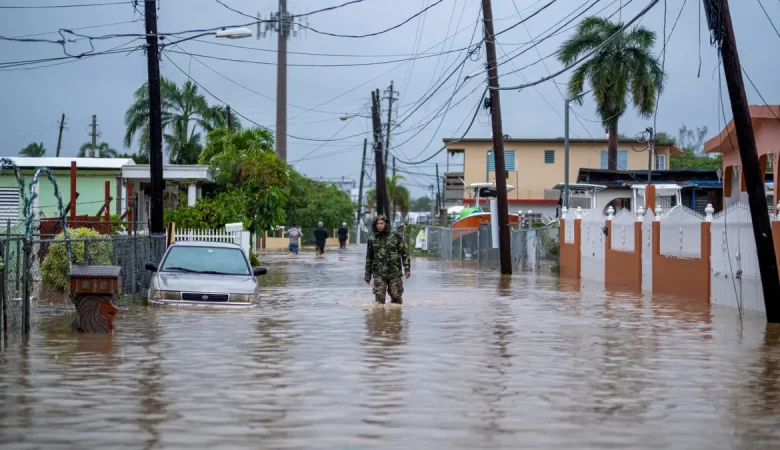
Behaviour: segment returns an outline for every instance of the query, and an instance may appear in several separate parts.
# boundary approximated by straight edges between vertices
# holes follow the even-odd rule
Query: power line
[[[625,24],[616,32],[595,48],[582,57],[560,70],[548,76],[533,82],[520,85],[507,87],[500,87],[494,88],[500,90],[520,90],[524,88],[534,86],[550,80],[572,69],[577,66],[585,60],[593,55],[601,49],[643,16],[659,2],[659,0],[652,0],[642,11]]]
[[[765,8],[761,0],[757,0],[762,10],[772,26],[779,38],[780,36],[780,32],[776,26],[768,13]]]
[[[100,3],[78,4],[47,5],[8,5],[0,6],[0,9],[49,9],[72,8],[91,7],[125,5],[133,5],[133,0],[123,0],[125,1],[104,2]]]

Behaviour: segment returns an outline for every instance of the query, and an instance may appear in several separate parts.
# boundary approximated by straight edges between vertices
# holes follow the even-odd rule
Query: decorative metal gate
[[[711,303],[760,312],[765,311],[761,281],[749,207],[738,202],[714,217],[711,227]]]

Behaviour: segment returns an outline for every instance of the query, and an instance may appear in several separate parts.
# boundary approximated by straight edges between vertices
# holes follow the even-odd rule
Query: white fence
[[[596,284],[605,282],[605,238],[603,230],[606,218],[600,211],[591,211],[589,214],[585,215],[581,221],[581,279],[586,280],[594,281],[598,283]]]
[[[635,215],[627,209],[623,209],[613,218],[610,237],[612,250],[627,252],[635,252],[635,224],[637,220]]]
[[[177,229],[174,233],[174,241],[196,241],[233,243],[240,246],[249,257],[251,236],[249,231],[228,232],[223,230],[208,230],[186,229]]]
[[[661,255],[680,258],[698,259],[701,258],[701,227],[704,217],[686,207],[678,206],[662,216],[660,235],[660,251]]]
[[[749,207],[738,203],[717,215],[713,220],[711,228],[711,303],[735,307],[741,307],[747,310],[765,311],[759,266]]]

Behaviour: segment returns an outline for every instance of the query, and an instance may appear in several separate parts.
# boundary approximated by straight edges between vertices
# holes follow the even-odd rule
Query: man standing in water
[[[299,254],[299,238],[303,235],[298,225],[294,225],[291,229],[286,231],[289,237],[289,253],[291,256]]]
[[[324,256],[325,251],[325,247],[326,241],[328,237],[328,232],[323,226],[323,222],[319,222],[318,227],[314,231],[315,243],[317,256]]]
[[[341,227],[337,231],[341,249],[346,249],[346,246],[348,238],[349,231],[347,227],[347,223],[343,222]]]
[[[399,234],[390,232],[387,223],[387,218],[383,215],[379,215],[373,220],[373,235],[369,238],[366,257],[364,281],[368,284],[374,279],[373,292],[377,303],[385,304],[386,293],[390,294],[391,302],[395,304],[402,304],[403,284],[401,266],[407,279],[411,276],[410,261],[406,244]]]

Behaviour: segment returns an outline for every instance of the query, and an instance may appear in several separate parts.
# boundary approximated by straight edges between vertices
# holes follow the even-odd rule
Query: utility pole
[[[576,101],[589,92],[584,92],[574,97],[565,99],[565,134],[564,141],[565,139],[564,168],[564,189],[562,206],[569,207],[570,187],[569,189],[570,155],[570,143],[569,132],[570,124],[569,120],[570,114],[570,106],[571,102]]]
[[[762,176],[750,114],[744,86],[728,0],[704,0],[708,23],[715,41],[719,44],[725,77],[729,93],[734,125],[743,169],[743,174],[748,196],[764,299],[767,321],[771,323],[780,323],[780,278],[778,274],[776,255],[765,194],[764,180]]]
[[[226,126],[229,133],[231,130],[231,107],[228,105],[226,105]]]
[[[266,36],[269,31],[276,33],[278,38],[277,53],[277,88],[276,121],[276,150],[279,158],[286,163],[287,157],[287,52],[287,41],[291,35],[297,36],[296,26],[296,17],[287,11],[287,0],[278,0],[278,11],[271,14],[268,19],[262,19],[258,13],[257,39]],[[265,29],[260,28],[265,23]]]
[[[388,209],[389,203],[386,186],[386,172],[383,160],[382,127],[381,120],[379,116],[379,96],[378,91],[372,91],[372,115],[374,131],[374,145],[375,155],[377,206],[377,214],[387,215],[389,213]]]
[[[437,198],[437,211],[441,211],[441,185],[439,177],[439,166],[437,162],[436,165],[436,176]]]
[[[149,99],[150,159],[151,198],[150,213],[150,230],[152,234],[161,234],[165,232],[164,224],[163,197],[164,190],[163,169],[162,138],[161,96],[159,62],[157,21],[157,9],[156,0],[145,0],[145,27],[146,31]]]
[[[490,95],[490,105],[493,139],[494,161],[495,165],[498,212],[500,269],[502,275],[512,275],[512,266],[508,212],[508,203],[506,183],[505,158],[500,103],[498,75],[491,4],[491,0],[482,0],[483,17],[487,58],[488,80]]]
[[[388,90],[384,91],[387,95],[388,101],[388,108],[387,129],[385,150],[384,161],[385,166],[387,166],[388,162],[390,144],[390,140],[392,124],[392,111],[393,103],[395,99],[395,95],[396,93],[393,88],[393,82],[392,79]]]
[[[648,148],[648,165],[647,184],[650,185],[652,181],[652,168],[654,153],[654,143],[655,145],[654,136],[654,129],[651,127],[649,127],[645,130],[649,133]],[[646,198],[646,204],[649,204]]]
[[[97,157],[96,153],[95,152],[97,145],[97,132],[96,115],[92,115],[92,131],[91,135],[92,139],[91,144],[91,157]]]
[[[396,157],[393,157],[392,162],[392,173],[393,177],[395,177],[397,172],[396,171]],[[387,155],[387,152],[385,152],[385,155]]]
[[[59,134],[58,139],[56,150],[56,157],[59,157],[61,148],[62,138],[65,121],[65,113],[62,113],[59,130]]]
[[[435,220],[436,216],[435,211],[436,206],[435,202],[434,193],[434,187],[435,186],[431,185],[429,186],[430,192],[430,196],[429,194],[430,202],[431,214],[430,221],[431,225],[436,225]]]
[[[357,238],[356,243],[359,244],[360,234],[360,226],[362,222],[363,212],[363,195],[364,181],[366,160],[367,146],[367,138],[364,138],[363,152],[360,177],[359,188],[358,204],[357,213],[357,225],[356,234]]]

